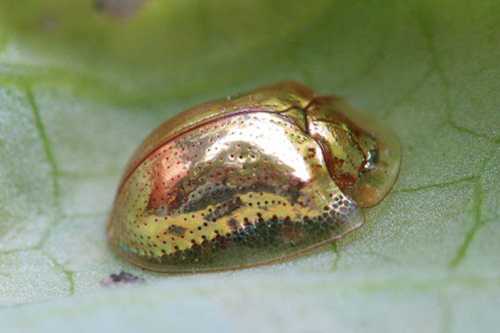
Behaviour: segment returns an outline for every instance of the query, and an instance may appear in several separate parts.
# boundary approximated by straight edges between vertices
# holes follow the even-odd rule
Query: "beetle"
[[[260,88],[236,97],[205,103],[185,111],[168,120],[151,133],[135,151],[126,168],[118,189],[108,224],[107,235],[112,248],[118,255],[143,268],[159,272],[186,273],[239,269],[286,260],[312,251],[341,238],[365,223],[362,208],[374,206],[384,198],[397,179],[400,161],[400,147],[394,135],[364,118],[340,97],[319,95],[300,83],[287,81]]]

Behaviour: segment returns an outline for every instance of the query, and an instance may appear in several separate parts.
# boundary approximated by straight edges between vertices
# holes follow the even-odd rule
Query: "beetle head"
[[[374,120],[368,120],[351,107],[340,98],[327,96],[329,97],[316,97],[306,109],[308,132],[322,147],[325,160],[331,176],[340,188],[354,199],[362,207],[372,206],[380,202],[389,191],[394,183],[398,175],[400,158],[400,150],[398,142],[393,134],[376,126]]]

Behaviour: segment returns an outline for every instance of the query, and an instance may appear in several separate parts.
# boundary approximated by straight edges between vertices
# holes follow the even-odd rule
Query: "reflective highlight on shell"
[[[308,88],[296,82],[284,82],[256,90],[238,97],[204,104],[186,111],[165,122],[148,137],[132,156],[118,189],[108,227],[108,238],[115,253],[144,268],[161,272],[202,272],[243,268],[290,259],[337,240],[364,223],[361,208],[375,205],[384,198],[397,178],[400,156],[398,143],[391,134],[365,120],[340,98],[329,96],[318,96]]]

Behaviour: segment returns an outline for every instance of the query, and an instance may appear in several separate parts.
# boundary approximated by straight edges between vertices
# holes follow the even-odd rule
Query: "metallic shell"
[[[144,268],[162,272],[199,272],[243,268],[288,259],[335,240],[363,224],[363,216],[357,204],[347,192],[355,192],[356,187],[339,188],[326,161],[324,147],[310,132],[306,110],[315,97],[313,92],[304,86],[293,83],[285,83],[264,88],[234,99],[205,104],[187,111],[166,122],[150,135],[136,151],[128,165],[118,191],[108,226],[108,238],[116,252],[130,261]]]

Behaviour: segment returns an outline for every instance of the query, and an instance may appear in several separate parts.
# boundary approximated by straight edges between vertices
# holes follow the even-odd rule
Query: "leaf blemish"
[[[101,285],[105,287],[114,286],[112,285],[129,284],[144,283],[145,279],[141,277],[139,277],[133,274],[126,272],[122,270],[120,273],[116,274],[115,273],[111,274],[106,278],[101,281]]]

